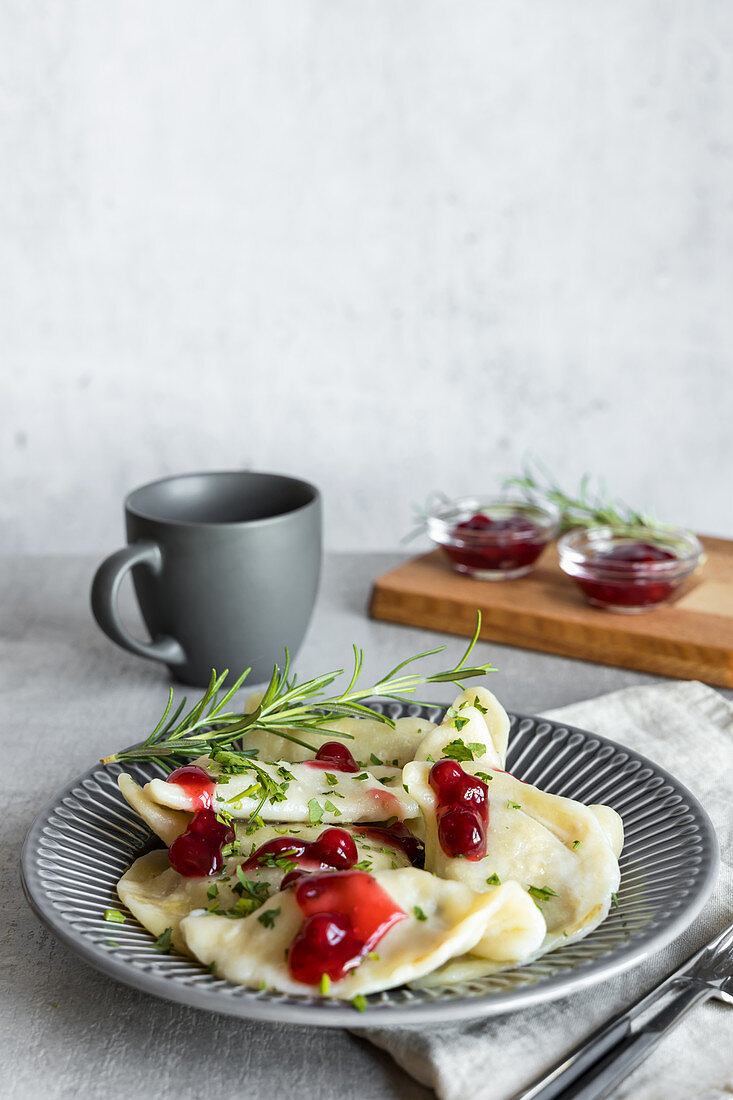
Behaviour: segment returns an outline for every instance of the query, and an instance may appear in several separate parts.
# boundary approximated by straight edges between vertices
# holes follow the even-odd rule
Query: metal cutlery
[[[693,1006],[713,996],[733,1005],[733,922],[648,993],[604,1024],[528,1088],[515,1096],[513,1100],[599,1100],[634,1069]],[[651,1009],[655,1009],[646,1020],[634,1026]]]

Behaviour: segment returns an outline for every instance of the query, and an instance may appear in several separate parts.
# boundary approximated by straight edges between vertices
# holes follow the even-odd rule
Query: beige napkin
[[[415,1078],[434,1089],[441,1100],[509,1100],[611,1015],[644,993],[731,920],[733,913],[733,705],[709,687],[694,681],[628,689],[547,713],[549,717],[606,735],[643,753],[678,777],[702,802],[715,824],[721,850],[721,870],[714,895],[689,929],[672,944],[624,974],[557,1001],[491,1019],[436,1026],[377,1029],[360,1033],[388,1052]],[[733,1094],[733,1008],[714,1000],[693,1009],[637,1070],[613,1091],[614,1100],[690,1100],[708,1100]]]

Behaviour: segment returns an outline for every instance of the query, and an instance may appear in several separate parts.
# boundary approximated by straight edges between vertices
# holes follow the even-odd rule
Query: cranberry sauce
[[[407,916],[369,874],[359,871],[320,873],[305,877],[295,886],[295,897],[305,919],[288,950],[288,964],[292,977],[297,981],[317,986],[324,974],[334,981],[342,980],[349,971],[358,965],[368,953],[374,950],[388,930]]]
[[[312,767],[327,770],[357,773],[360,769],[348,748],[340,742],[331,741],[325,743],[318,749],[315,759],[302,761]]]
[[[424,868],[424,843],[411,832],[403,822],[396,821],[383,825],[358,825],[355,830],[361,835],[402,850],[413,866],[420,868]]]
[[[178,785],[189,797],[191,804],[190,809],[195,810],[209,809],[211,807],[215,784],[205,770],[195,765],[186,765],[175,770],[168,776],[166,781]]]
[[[443,543],[443,549],[453,563],[462,572],[502,572],[528,568],[537,560],[547,542],[546,534],[526,516],[519,513],[500,518],[494,518],[483,513],[478,513],[453,527],[450,533],[450,542]]]
[[[252,872],[268,866],[280,866],[286,873],[281,883],[281,888],[288,886],[304,873],[326,870],[348,870],[358,861],[358,852],[355,842],[349,833],[340,828],[327,828],[315,841],[306,841],[300,838],[285,836],[272,839],[257,848],[243,865],[243,872]]]
[[[487,785],[479,779],[465,772],[456,761],[445,759],[434,764],[430,771],[429,782],[437,797],[436,812],[439,842],[445,854],[452,858],[462,857],[472,861],[481,860],[487,853],[487,833],[489,814]]]
[[[645,567],[651,563],[675,561],[677,555],[655,544],[641,542],[628,542],[592,552],[581,575],[573,577],[590,602],[603,606],[612,606],[636,608],[652,605],[667,600],[678,586],[678,582],[663,575],[655,578]]]
[[[195,813],[185,832],[174,841],[169,850],[169,861],[172,868],[184,877],[206,876],[218,873],[223,866],[222,846],[234,842],[235,836],[233,828],[219,821],[212,809],[200,809]]]

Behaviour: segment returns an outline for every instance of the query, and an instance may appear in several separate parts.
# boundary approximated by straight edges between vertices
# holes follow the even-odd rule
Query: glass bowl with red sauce
[[[675,598],[686,579],[703,563],[703,548],[695,535],[681,528],[666,527],[654,529],[634,527],[622,528],[596,526],[570,531],[558,541],[560,568],[578,585],[589,604],[606,610],[626,614],[638,614],[665,605]]]
[[[560,518],[558,509],[549,502],[528,499],[522,496],[504,495],[500,497],[466,497],[442,504],[427,514],[427,531],[431,539],[440,546],[456,571],[479,580],[508,580],[522,577],[532,569],[549,541],[553,539],[558,530]]]

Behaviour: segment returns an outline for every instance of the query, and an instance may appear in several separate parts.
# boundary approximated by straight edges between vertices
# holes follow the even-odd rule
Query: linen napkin
[[[502,1016],[427,1027],[380,1028],[359,1033],[390,1053],[407,1072],[435,1090],[440,1100],[509,1100],[609,1017],[644,993],[726,925],[733,916],[733,705],[709,687],[695,681],[630,688],[546,713],[547,717],[597,732],[640,751],[679,778],[701,801],[713,820],[721,850],[721,868],[714,895],[688,930],[665,949],[635,965],[630,971],[554,1002]],[[713,1100],[733,1093],[733,1007],[712,1000],[693,1009],[638,1068],[613,1093],[614,1100],[643,1097],[647,1100]]]

